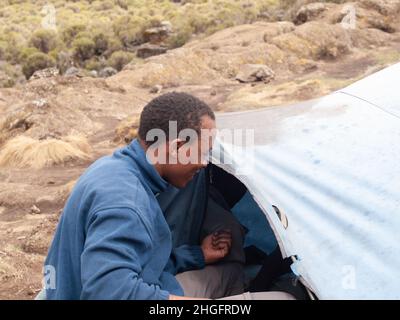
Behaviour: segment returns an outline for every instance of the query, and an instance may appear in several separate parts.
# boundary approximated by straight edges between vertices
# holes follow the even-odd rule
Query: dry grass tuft
[[[74,159],[88,159],[91,150],[90,146],[85,138],[80,136],[70,136],[60,139],[50,138],[52,139],[39,140],[24,136],[19,136],[7,142],[0,151],[0,166],[27,167],[37,169],[57,164],[61,164]]]

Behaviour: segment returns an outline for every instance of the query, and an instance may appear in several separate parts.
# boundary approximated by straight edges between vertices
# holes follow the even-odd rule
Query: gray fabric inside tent
[[[207,204],[209,168],[198,173],[191,182],[184,189],[178,189],[170,185],[165,192],[158,194],[157,199],[169,225],[171,230],[174,248],[184,244],[195,245],[199,245],[201,238],[201,229]],[[256,246],[267,254],[271,252],[276,248],[277,244],[274,234],[265,216],[250,194],[246,192],[241,191],[233,203],[228,204],[232,212],[237,219],[248,231],[245,240],[245,247],[253,245]],[[225,183],[231,183],[230,181]]]

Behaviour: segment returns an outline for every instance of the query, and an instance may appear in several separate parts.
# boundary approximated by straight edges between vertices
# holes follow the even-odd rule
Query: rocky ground
[[[203,99],[219,112],[232,111],[272,106],[314,98],[329,93],[393,63],[400,61],[400,26],[397,18],[400,12],[400,0],[361,0],[344,4],[324,3],[310,3],[296,9],[287,21],[265,22],[261,21],[250,25],[243,25],[223,30],[203,39],[193,41],[180,48],[146,59],[144,63],[128,65],[122,72],[105,79],[98,79],[75,76],[52,76],[35,79],[20,87],[0,89],[0,299],[32,299],[41,288],[41,268],[61,210],[74,182],[88,165],[96,159],[128,141],[135,135],[138,114],[147,101],[160,94],[170,91],[183,91],[191,93]],[[60,151],[57,158],[49,151],[42,162],[23,163],[20,155],[31,150],[17,143],[22,136],[42,150]],[[348,13],[349,4],[356,9],[356,27],[348,29],[342,22]],[[84,152],[86,156],[76,156],[68,153],[71,148]],[[79,143],[73,144],[66,137],[79,137]],[[32,157],[39,157],[37,152]]]

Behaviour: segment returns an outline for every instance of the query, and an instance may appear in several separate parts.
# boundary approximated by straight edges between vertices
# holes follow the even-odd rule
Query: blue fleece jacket
[[[174,277],[176,273],[204,267],[204,257],[200,247],[186,245],[173,249],[170,230],[156,199],[157,194],[166,189],[168,184],[147,160],[145,153],[138,141],[134,140],[131,144],[114,152],[112,156],[103,157],[92,164],[80,178],[76,184],[65,206],[45,263],[46,294],[49,299],[168,299],[169,294],[183,295],[182,289]]]

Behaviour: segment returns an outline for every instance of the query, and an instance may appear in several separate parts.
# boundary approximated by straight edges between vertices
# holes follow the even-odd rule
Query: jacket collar
[[[167,181],[163,179],[153,165],[148,161],[145,151],[138,140],[134,139],[127,147],[132,154],[131,157],[136,163],[141,172],[142,175],[146,183],[150,188],[155,195],[167,189],[169,185]]]

